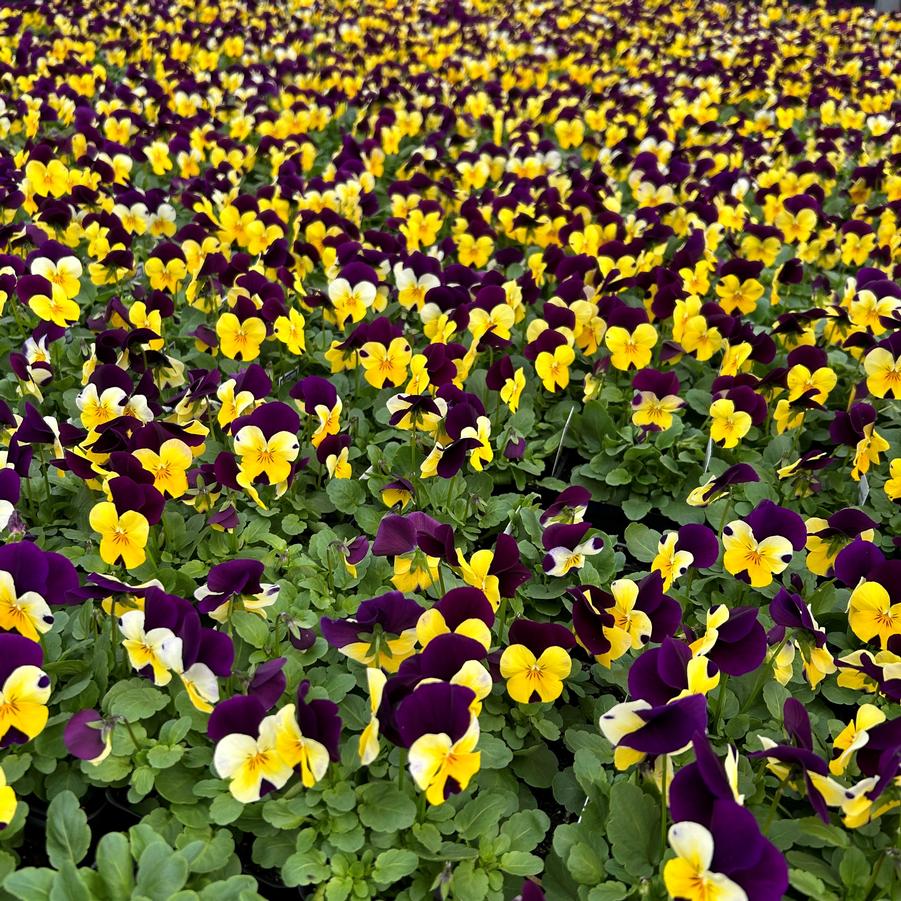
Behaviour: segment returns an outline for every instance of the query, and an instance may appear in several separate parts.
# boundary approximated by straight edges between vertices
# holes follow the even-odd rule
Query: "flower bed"
[[[49,4],[25,0],[0,12],[0,353],[8,362],[0,389],[0,881],[5,898],[378,898],[765,901],[785,897],[856,901],[901,897],[901,540],[901,233],[900,20],[846,7],[647,2],[270,2]]]

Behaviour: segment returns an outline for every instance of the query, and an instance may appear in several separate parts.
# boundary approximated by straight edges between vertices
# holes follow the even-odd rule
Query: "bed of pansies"
[[[23,0],[0,8],[0,324],[0,896],[24,899],[515,899],[774,901],[782,897],[843,901],[901,898],[901,102],[901,20],[850,7],[716,2],[409,0],[88,1],[66,4]]]

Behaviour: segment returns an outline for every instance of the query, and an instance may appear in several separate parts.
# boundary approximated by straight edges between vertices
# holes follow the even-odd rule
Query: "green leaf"
[[[637,560],[641,562],[651,562],[655,558],[660,538],[660,533],[640,523],[631,523],[626,527],[624,535],[629,552]]]
[[[471,901],[481,901],[487,896],[489,889],[489,882],[488,875],[483,869],[477,869],[473,861],[462,861],[453,871],[453,883],[454,897]]]
[[[659,828],[658,805],[635,784],[619,781],[612,786],[610,794],[610,816],[608,821],[607,836],[611,844],[614,858],[625,867],[630,874],[637,877],[651,876],[656,866],[660,832]]]
[[[510,851],[530,851],[536,847],[544,837],[550,825],[550,818],[542,811],[535,809],[516,812],[501,826],[501,834],[510,838]]]
[[[349,515],[355,513],[359,507],[364,505],[366,494],[365,489],[361,483],[354,479],[331,479],[326,486],[326,493],[336,508],[341,512]]]
[[[483,835],[490,829],[495,833],[498,824],[503,816],[513,811],[516,806],[516,799],[514,795],[502,792],[490,792],[480,791],[474,800],[466,804],[457,812],[455,820],[459,837],[465,839],[474,839]]]
[[[164,745],[157,745],[149,750],[147,757],[149,764],[156,769],[166,769],[172,766],[176,763],[183,757],[185,750],[183,746],[168,747]]]
[[[8,875],[3,883],[3,888],[12,895],[24,901],[49,901],[52,887],[56,875],[54,871],[48,868],[42,868],[26,867]]]
[[[237,819],[242,813],[244,809],[244,805],[229,794],[222,794],[213,800],[210,806],[210,818],[212,822],[218,825],[226,825]]]
[[[535,875],[541,872],[543,868],[543,862],[541,858],[528,852],[515,850],[504,853],[501,857],[499,863],[501,870],[516,876],[526,876]]]
[[[588,901],[622,901],[629,895],[630,891],[626,886],[619,882],[606,882],[592,889],[588,895]]]
[[[186,883],[189,872],[188,862],[182,854],[174,851],[163,843],[154,843],[145,848],[140,857],[135,893],[152,898],[168,898],[180,890]]]
[[[376,859],[372,875],[374,881],[380,885],[389,885],[412,873],[418,866],[419,858],[413,851],[392,849],[380,853]]]
[[[605,478],[606,483],[611,486],[619,486],[628,485],[632,480],[632,475],[625,467],[617,467],[610,471]]]
[[[871,866],[863,852],[854,845],[844,851],[839,867],[839,871],[843,884],[847,887],[865,886],[870,876]]]
[[[76,864],[84,858],[90,845],[91,833],[85,813],[81,809],[78,800],[72,791],[66,790],[57,795],[50,803],[47,813],[46,847],[49,860],[54,867],[60,869],[66,860]]]
[[[188,862],[190,872],[204,874],[213,872],[225,866],[234,851],[234,840],[230,832],[226,828],[216,831],[211,839],[200,839],[186,843],[178,849]]]
[[[327,864],[327,859],[324,853],[316,848],[295,852],[287,860],[281,870],[281,877],[286,886],[308,885],[322,882],[331,875],[331,869]]]
[[[604,861],[595,848],[584,842],[579,841],[572,846],[566,861],[567,869],[574,880],[583,885],[596,885],[602,880],[605,874]]]
[[[266,645],[269,635],[269,625],[267,621],[255,614],[245,611],[234,611],[232,615],[232,621],[239,636],[254,648],[262,649]]]
[[[478,749],[481,753],[480,769],[485,770],[505,769],[513,759],[513,753],[503,740],[486,732],[482,732],[479,738]]]
[[[50,901],[92,901],[93,896],[86,885],[79,871],[71,860],[65,860],[62,864],[52,886],[50,894]]]
[[[145,680],[141,679],[130,679],[114,685],[106,695],[106,702],[109,713],[121,716],[130,722],[134,722],[150,717],[168,705],[169,697],[156,689]]]
[[[416,804],[409,796],[389,782],[369,783],[361,791],[361,804],[359,810],[359,817],[363,824],[378,832],[388,832],[410,828],[416,817]]]
[[[513,768],[515,773],[523,779],[531,786],[539,788],[549,788],[558,769],[558,760],[552,751],[545,745],[537,745],[518,754],[514,757]]]
[[[133,863],[127,837],[121,833],[108,833],[102,837],[98,844],[96,854],[96,865],[99,873],[112,898],[129,898],[134,887]]]

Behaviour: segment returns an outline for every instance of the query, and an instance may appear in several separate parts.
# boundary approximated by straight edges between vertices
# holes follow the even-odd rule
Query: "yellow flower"
[[[365,317],[367,309],[373,305],[377,292],[376,286],[368,282],[361,282],[353,286],[345,278],[338,278],[330,283],[328,289],[328,295],[332,303],[338,327],[343,329],[345,322],[349,319],[355,323],[360,321]]]
[[[398,337],[393,339],[387,348],[379,342],[366,342],[361,349],[361,360],[366,381],[375,388],[381,389],[387,382],[396,387],[403,383],[407,376],[408,368],[412,355],[412,350],[405,338]]]
[[[743,521],[737,520],[728,524],[723,531],[724,556],[723,561],[724,568],[732,575],[746,572],[753,587],[764,587],[773,581],[773,576],[782,573],[788,565],[793,554],[793,547],[790,541],[782,536],[774,535],[757,542],[749,525]]]
[[[149,280],[151,287],[157,290],[165,290],[173,293],[178,290],[179,283],[185,278],[187,271],[186,262],[176,257],[164,263],[162,259],[155,257],[149,257],[144,264],[144,270]]]
[[[253,393],[247,390],[240,391],[235,395],[236,380],[228,379],[220,385],[217,391],[217,397],[221,403],[217,416],[218,424],[223,428],[228,425],[239,416],[250,411],[253,407],[255,400]]]
[[[710,871],[714,855],[714,839],[709,830],[700,824],[689,821],[682,821],[671,826],[668,833],[669,844],[678,855],[664,865],[664,882],[671,897],[693,901],[748,901],[744,889],[725,875]]]
[[[288,704],[275,715],[276,741],[276,752],[281,761],[291,768],[300,767],[302,784],[309,789],[323,778],[327,770],[329,762],[329,752],[321,742],[302,736],[295,714],[295,704]]]
[[[387,678],[380,669],[371,667],[366,670],[370,710],[370,720],[359,739],[358,746],[358,752],[362,765],[367,766],[377,758],[379,751],[379,721],[377,716]]]
[[[290,474],[292,462],[298,457],[299,445],[296,435],[285,431],[279,432],[267,439],[259,427],[252,425],[248,425],[241,428],[235,437],[235,451],[241,459],[239,465],[242,473],[251,484],[259,475],[265,474],[270,485],[285,481]]]
[[[751,428],[752,422],[751,416],[746,412],[736,410],[734,402],[727,398],[720,398],[712,403],[709,412],[712,419],[711,428],[711,437],[715,443],[722,443],[723,447],[728,448],[735,447]]]
[[[757,302],[764,293],[764,286],[755,279],[748,279],[741,283],[736,275],[725,275],[716,288],[716,292],[720,299],[720,304],[727,313],[731,314],[737,311],[744,315],[752,313],[756,308]]]
[[[439,609],[433,608],[425,611],[419,618],[416,627],[417,640],[424,649],[435,637],[452,632]],[[485,622],[478,618],[470,618],[463,621],[453,630],[453,634],[462,635],[480,642],[487,650],[491,647],[492,636],[491,631]]]
[[[120,517],[113,502],[100,502],[93,507],[88,518],[92,529],[101,535],[100,554],[105,563],[114,564],[121,558],[126,569],[133,569],[141,565],[146,559],[145,549],[149,534],[149,523],[144,515],[136,511],[127,510]]]
[[[225,356],[230,359],[240,359],[245,362],[256,359],[259,354],[260,347],[266,336],[266,327],[263,321],[256,317],[250,317],[241,322],[234,313],[227,312],[221,315],[216,326],[216,333],[220,340],[220,349]]]
[[[218,742],[214,751],[213,765],[220,778],[229,780],[229,790],[234,798],[244,804],[259,800],[264,779],[277,789],[283,787],[292,775],[293,769],[280,755],[277,748],[278,733],[276,716],[267,716],[260,725],[259,735],[257,739],[245,734],[235,733],[227,735]]]
[[[167,685],[171,680],[171,671],[176,660],[181,661],[182,642],[169,628],[157,628],[145,631],[145,613],[140,610],[132,610],[123,614],[119,620],[119,628],[123,639],[122,643],[128,655],[130,663],[135,670],[140,671],[148,667],[152,670],[154,684],[158,686]]]
[[[563,344],[554,349],[553,353],[545,351],[539,353],[535,362],[535,369],[545,389],[551,392],[555,392],[559,389],[564,389],[568,386],[570,379],[569,366],[575,361],[575,353],[569,345]]]
[[[8,676],[0,689],[0,739],[7,735],[10,729],[16,729],[32,740],[43,731],[49,716],[46,704],[50,694],[50,680],[42,670],[32,665],[24,665],[17,668]]]
[[[849,600],[848,613],[849,625],[856,636],[862,641],[866,642],[878,637],[884,650],[887,646],[888,641],[893,635],[901,633],[901,602],[892,604],[890,593],[882,584],[872,581],[864,581],[853,591]]]
[[[0,570],[0,629],[7,631],[16,631],[33,641],[39,641],[39,635],[47,632],[52,628],[53,616],[47,603],[41,595],[33,591],[27,591],[18,596],[12,575],[8,572]]]
[[[187,471],[192,466],[193,456],[190,447],[181,440],[172,438],[162,443],[158,453],[146,448],[138,448],[132,453],[139,461],[144,469],[154,476],[154,485],[162,493],[174,498],[180,497],[188,490]]]
[[[866,234],[861,236],[852,232],[847,232],[842,236],[841,253],[842,262],[847,266],[853,264],[862,267],[876,245],[876,235],[872,233]]]
[[[500,669],[502,677],[507,681],[507,691],[511,698],[518,703],[529,703],[535,693],[542,702],[553,701],[561,695],[564,681],[570,674],[572,665],[570,656],[565,649],[557,646],[547,647],[538,658],[527,646],[515,644],[506,648],[500,660]]]
[[[303,316],[298,310],[291,308],[287,316],[279,316],[274,323],[274,334],[277,339],[286,345],[289,352],[297,357],[305,352],[305,336],[304,331],[305,321]]]
[[[650,364],[653,349],[656,345],[658,336],[653,326],[648,323],[640,323],[631,334],[624,328],[620,326],[613,326],[608,329],[604,337],[605,345],[611,353],[611,363],[616,369],[626,371],[633,365],[636,369],[643,369]]]
[[[612,662],[623,656],[630,649],[640,649],[649,640],[652,629],[652,624],[647,614],[643,611],[634,608],[639,593],[637,584],[627,579],[618,579],[610,585],[615,604],[606,611],[613,616],[614,622],[613,626],[604,626],[603,631],[611,646],[605,654],[597,655],[596,659],[601,665],[610,668]]]
[[[677,395],[668,395],[661,398],[650,392],[643,391],[638,394],[638,403],[633,405],[632,423],[640,427],[654,426],[663,431],[669,429],[672,424],[673,414],[683,405],[683,401]]]
[[[800,364],[791,367],[786,377],[786,384],[789,393],[788,398],[789,402],[797,400],[809,392],[814,391],[813,399],[819,403],[824,403],[837,382],[837,375],[830,367],[822,367],[812,372],[809,368]],[[901,388],[901,381],[898,386]]]
[[[91,382],[80,393],[76,399],[76,405],[81,413],[81,421],[83,426],[90,431],[94,431],[97,426],[123,415],[124,409],[123,405],[126,395],[122,388],[116,387],[111,387],[98,394],[97,386]]]
[[[15,814],[18,802],[14,791],[7,783],[5,774],[0,767],[0,830],[9,825]]]
[[[457,557],[463,579],[468,585],[482,590],[496,611],[500,603],[499,578],[495,575],[490,575],[489,571],[494,559],[494,553],[489,550],[476,551],[467,563],[461,550],[457,548]]]
[[[54,262],[46,258],[39,258],[34,260],[31,265],[31,274],[41,276],[51,282],[54,294],[64,298],[72,299],[78,296],[81,289],[80,278],[83,273],[82,263],[75,256],[68,256]]]
[[[481,472],[485,465],[493,461],[493,450],[489,441],[491,429],[491,423],[489,418],[485,416],[478,416],[476,427],[468,426],[462,429],[460,435],[461,439],[474,439],[480,442],[479,446],[472,448],[469,454],[469,461],[474,470]]]
[[[668,590],[676,579],[680,578],[688,570],[694,559],[692,554],[686,550],[676,551],[676,545],[678,538],[678,532],[669,532],[658,544],[657,553],[651,564],[651,570],[660,573],[663,580],[663,591]]]
[[[868,730],[880,724],[886,720],[886,714],[870,703],[865,703],[859,707],[854,719],[837,735],[833,743],[834,749],[841,752],[830,761],[829,766],[830,772],[834,775],[842,775],[846,769],[854,752],[865,745],[869,740]]]
[[[465,790],[474,775],[479,771],[481,754],[475,750],[479,739],[478,719],[473,717],[465,734],[456,743],[445,733],[428,733],[415,740],[408,750],[408,763],[411,775],[419,788],[426,792],[426,797],[430,804],[439,805],[445,802],[445,790],[448,779],[453,779],[459,786],[460,790]]]
[[[893,459],[890,463],[890,477],[883,486],[885,493],[889,500],[894,501],[901,499],[901,457]]]
[[[864,362],[864,368],[867,374],[867,387],[870,392],[877,397],[882,398],[891,393],[895,399],[901,399],[901,356],[894,358],[890,351],[882,347],[876,347],[866,355]]]
[[[852,478],[857,481],[868,472],[871,465],[878,465],[880,460],[880,454],[884,451],[889,449],[890,445],[875,429],[875,423],[869,423],[863,427],[864,436],[858,443],[856,447],[851,474]]]

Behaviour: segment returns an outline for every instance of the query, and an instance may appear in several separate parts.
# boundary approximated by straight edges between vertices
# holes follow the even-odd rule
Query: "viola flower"
[[[381,490],[381,498],[386,507],[392,508],[400,504],[400,509],[404,510],[412,500],[415,492],[412,483],[405,479],[400,479],[387,483]]]
[[[707,725],[707,701],[701,694],[690,694],[662,705],[653,706],[644,699],[617,704],[601,716],[599,724],[602,734],[614,747],[614,765],[619,770],[624,770],[648,756],[673,755],[687,749],[695,732],[705,732]]]
[[[154,477],[154,485],[161,493],[177,499],[188,491],[187,472],[192,465],[194,457],[190,447],[181,440],[173,438],[162,442],[157,451],[147,448],[137,448],[133,453],[144,469]]]
[[[218,776],[229,781],[229,791],[235,799],[245,804],[256,801],[269,792],[283,787],[291,777],[293,770],[292,765],[281,757],[278,750],[279,720],[275,715],[267,716],[265,707],[256,697],[234,696],[218,705],[210,717],[206,732],[215,744],[213,766]]]
[[[408,342],[403,337],[396,337],[386,346],[376,341],[366,342],[360,350],[360,358],[364,371],[364,378],[369,384],[378,389],[383,388],[387,382],[396,387],[405,381],[412,356],[412,351]]]
[[[723,531],[724,556],[723,561],[724,568],[731,574],[747,579],[753,587],[764,587],[772,583],[774,576],[783,572],[790,562],[794,552],[802,549],[806,542],[806,530],[802,519],[795,513],[766,500],[758,504],[745,520],[735,520],[727,524]]]
[[[347,571],[353,579],[357,577],[357,566],[367,555],[369,551],[369,541],[363,536],[358,536],[350,541],[340,542],[336,544],[339,553]]]
[[[246,559],[234,559],[217,564],[210,569],[206,582],[194,592],[194,597],[198,602],[198,610],[219,622],[227,622],[233,609],[240,609],[254,613],[265,619],[266,609],[277,601],[280,587],[276,584],[264,583],[259,581],[264,571],[264,564],[258,560]]]
[[[834,673],[837,668],[832,654],[826,646],[827,635],[814,618],[808,606],[799,595],[780,589],[769,605],[770,614],[776,625],[767,638],[772,642],[781,642],[785,637],[786,627],[795,630],[795,638],[785,643],[782,649],[774,659],[774,673],[780,684],[786,685],[792,678],[792,665],[795,655],[795,647],[799,648],[802,656],[804,672],[812,688],[816,688],[825,676]]]
[[[454,557],[454,540],[452,528],[418,511],[405,515],[390,515],[382,518],[371,552],[377,556],[394,556],[394,575],[391,581],[399,591],[425,590],[437,581],[439,567],[442,560],[450,565]]]
[[[299,770],[304,787],[311,788],[325,776],[330,761],[338,762],[338,746],[342,724],[337,705],[326,699],[306,701],[310,686],[309,680],[303,680],[298,688],[296,705],[288,704],[275,715],[276,749],[278,757],[290,766]]]
[[[671,898],[684,898],[690,901],[705,901],[709,898],[715,898],[719,901],[745,901],[748,897],[743,888],[723,873],[713,870],[715,849],[714,837],[708,829],[700,824],[684,820],[669,827],[668,841],[676,856],[664,865],[664,881]]]
[[[478,719],[469,711],[474,692],[463,686],[437,682],[421,685],[400,704],[397,713],[398,728],[404,744],[408,749],[408,764],[412,777],[431,805],[440,805],[452,795],[464,791],[480,768],[481,753],[475,749],[479,739]]]
[[[699,524],[689,524],[682,527],[676,532],[672,532],[662,537],[658,544],[657,552],[651,564],[651,570],[660,573],[663,581],[663,591],[666,591],[693,566],[697,569],[704,569],[712,565],[719,555],[719,544],[714,533],[706,526]]]
[[[582,486],[571,486],[559,493],[540,516],[539,521],[543,528],[556,523],[569,524],[582,523],[591,498],[590,492]]]
[[[675,776],[670,786],[669,799],[670,812],[675,822],[687,820],[708,825],[715,808],[723,802],[731,802],[742,807],[745,798],[739,791],[738,753],[731,746],[727,748],[726,756],[723,761],[715,754],[708,738],[700,733],[693,736],[692,743],[696,760],[682,767]]]
[[[650,364],[654,347],[659,339],[656,329],[647,322],[641,322],[631,331],[622,326],[614,325],[607,329],[604,338],[605,345],[611,354],[610,362],[615,369],[624,371],[632,367],[638,370],[644,369]]]
[[[470,587],[458,587],[450,590],[430,609],[423,612],[419,618],[416,627],[417,639],[422,648],[426,648],[433,639],[445,634],[455,634],[465,636],[477,641],[487,649],[491,647],[492,635],[491,630],[495,620],[494,607],[483,591]]]
[[[720,684],[720,673],[718,667],[706,658],[695,653],[693,648],[681,641],[666,637],[660,647],[647,649],[631,665],[628,676],[629,692],[635,698],[657,706],[674,700],[693,695],[706,695]]]
[[[855,403],[846,411],[837,412],[829,428],[831,440],[836,444],[843,444],[854,448],[851,475],[855,481],[860,481],[861,477],[869,472],[871,465],[879,465],[881,453],[889,449],[889,444],[875,429],[876,411],[871,405],[864,403]]]
[[[162,686],[167,685],[171,680],[171,671],[174,659],[181,656],[181,640],[168,628],[155,628],[145,633],[145,613],[141,609],[124,613],[119,619],[119,630],[122,636],[122,643],[127,653],[130,663],[135,670],[141,671],[149,667],[155,685]]]
[[[740,463],[729,467],[719,476],[710,478],[705,484],[693,489],[686,500],[687,505],[699,507],[707,506],[730,492],[733,485],[759,481],[760,477],[754,468],[747,464]]]
[[[740,676],[756,670],[766,657],[767,639],[766,633],[758,618],[758,610],[753,607],[728,608],[725,604],[707,611],[705,633],[691,643],[691,651],[694,656],[706,656],[722,671],[731,676]]]
[[[894,601],[894,594],[898,583],[894,581],[890,584],[891,590],[875,578],[861,582],[852,592],[848,604],[848,620],[851,630],[861,641],[868,642],[878,637],[882,648],[886,649],[889,641],[893,635],[901,634],[901,601]]]
[[[353,660],[368,666],[377,666],[391,673],[396,672],[402,662],[413,653],[416,641],[416,625],[423,610],[416,602],[395,591],[362,602],[354,616],[344,619],[321,618],[320,627],[324,638],[334,647]]]
[[[41,669],[43,662],[43,653],[39,644],[17,634],[0,634],[0,749],[13,744],[22,744],[34,738],[42,732],[49,718],[47,703],[51,692],[49,676]]]
[[[569,345],[564,343],[558,346],[552,351],[543,351],[539,353],[535,361],[536,374],[541,378],[544,388],[551,393],[564,389],[569,385],[570,377],[569,368],[575,360],[575,353]]]
[[[541,537],[546,553],[542,563],[545,573],[554,576],[562,576],[574,569],[578,570],[584,565],[586,557],[595,555],[603,551],[604,541],[599,535],[582,541],[591,526],[588,522],[574,524],[553,524],[546,529]]]
[[[684,405],[684,401],[678,396],[680,385],[675,373],[665,373],[652,369],[643,369],[636,374],[632,383],[633,389],[637,392],[632,401],[632,421],[635,426],[664,431],[671,427],[674,413]]]
[[[305,340],[305,320],[302,314],[296,308],[291,308],[287,315],[283,315],[276,318],[273,324],[273,333],[276,339],[286,346],[288,352],[294,356],[298,357],[303,355],[306,349]]]
[[[338,328],[343,330],[345,323],[349,319],[353,322],[359,322],[365,318],[367,310],[372,306],[376,298],[377,292],[375,284],[362,280],[353,285],[345,278],[338,278],[330,282],[328,289],[328,296],[333,308],[334,317]]]
[[[0,831],[6,828],[14,818],[18,803],[14,790],[8,785],[4,771],[0,767]]]
[[[713,401],[708,412],[712,420],[710,434],[713,441],[728,449],[737,446],[740,440],[748,434],[752,425],[752,418],[748,413],[737,408],[735,402],[728,398],[721,398]]]
[[[111,502],[100,502],[92,508],[89,517],[91,528],[101,536],[100,549],[100,557],[108,564],[114,564],[121,559],[126,569],[134,569],[146,561],[146,547],[149,535],[149,522],[142,513],[132,510],[119,511],[116,504]]]
[[[382,702],[383,694],[387,678],[380,669],[369,667],[366,671],[370,710],[370,719],[359,739],[358,746],[358,753],[362,765],[367,766],[373,762],[378,756],[380,748],[379,743],[379,726],[378,712]]]
[[[234,312],[229,311],[222,314],[216,324],[216,334],[219,339],[219,347],[223,355],[229,359],[239,359],[246,362],[256,359],[259,355],[261,346],[266,337],[266,325],[263,320],[256,316],[247,316],[241,320]]]
[[[808,535],[806,546],[808,552],[806,564],[809,571],[823,577],[830,575],[835,561],[839,553],[856,538],[871,542],[874,540],[876,523],[861,511],[851,508],[844,508],[826,519],[811,517],[806,520],[806,528]]]
[[[849,765],[854,754],[869,742],[869,730],[886,721],[885,713],[870,703],[860,705],[855,716],[848,725],[843,728],[833,741],[833,757],[829,764],[830,773],[835,776],[843,775]]]
[[[96,766],[108,757],[112,750],[112,736],[116,723],[115,718],[105,718],[95,709],[84,709],[73,715],[66,724],[64,732],[64,742],[69,753]]]
[[[68,594],[78,588],[78,576],[72,563],[60,554],[44,551],[29,540],[7,544],[0,548],[0,629],[18,633],[33,641],[38,641],[41,634],[46,634],[52,627],[54,619],[48,604],[68,604]]]
[[[519,618],[511,624],[508,639],[510,643],[501,656],[500,671],[507,684],[507,690],[511,698],[518,703],[529,703],[535,699],[545,702],[553,701],[561,695],[564,682],[571,672],[572,663],[568,651],[575,643],[573,636],[566,628],[558,624],[537,622]]]

